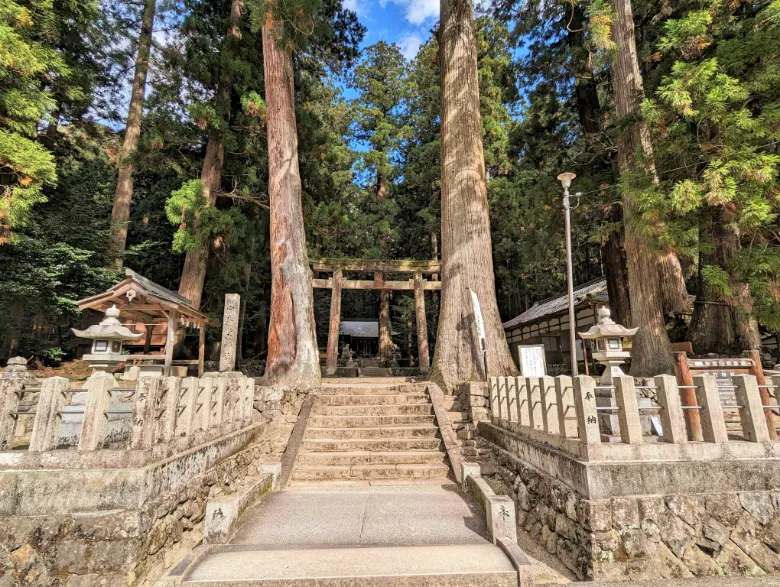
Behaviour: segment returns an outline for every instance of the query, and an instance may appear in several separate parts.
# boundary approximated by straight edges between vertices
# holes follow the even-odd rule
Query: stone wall
[[[664,486],[663,474],[640,461],[620,463],[582,463],[570,456],[484,422],[479,427],[478,452],[485,479],[499,492],[510,496],[516,503],[518,527],[556,556],[581,579],[610,580],[630,579],[635,580],[726,575],[759,575],[780,573],[780,485],[771,481],[780,466],[776,458],[760,463],[765,475],[755,475],[755,459],[720,462],[733,480],[729,483],[716,479],[700,478],[696,463],[667,463],[667,472],[674,467],[693,478],[690,484],[676,484],[674,474],[669,475],[670,482]],[[625,493],[618,484],[606,485],[604,471],[612,468],[619,471],[619,478],[630,480],[624,486],[664,488],[660,493]],[[642,475],[659,477],[643,483]],[[612,487],[619,495],[609,496]],[[744,463],[744,473],[738,471]]]
[[[106,585],[149,587],[202,539],[205,508],[209,499],[237,492],[256,479],[261,463],[279,462],[305,393],[294,389],[256,387],[252,426],[181,454],[138,468],[104,469],[68,468],[62,454],[69,451],[55,451],[60,470],[0,471],[0,585],[41,585],[63,587]],[[96,462],[104,451],[94,451],[89,455]],[[74,490],[80,487],[81,497]]]

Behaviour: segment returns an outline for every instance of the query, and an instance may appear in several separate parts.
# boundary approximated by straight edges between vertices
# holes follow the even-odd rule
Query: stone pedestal
[[[226,294],[224,308],[222,326],[222,338],[220,354],[219,371],[224,372],[233,371],[236,363],[237,345],[237,339],[239,326],[240,308],[240,294]]]

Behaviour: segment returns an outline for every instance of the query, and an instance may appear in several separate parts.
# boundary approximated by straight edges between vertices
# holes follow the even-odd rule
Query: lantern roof
[[[120,323],[119,319],[120,311],[115,304],[105,311],[105,317],[99,324],[91,326],[85,330],[72,329],[73,333],[79,338],[94,339],[118,340],[122,341],[137,340],[143,336],[143,333],[135,333]]]
[[[609,337],[630,337],[636,334],[638,327],[630,329],[615,323],[610,316],[610,310],[606,307],[601,307],[598,311],[598,323],[590,328],[587,332],[579,333],[580,337],[584,339],[595,339]]]

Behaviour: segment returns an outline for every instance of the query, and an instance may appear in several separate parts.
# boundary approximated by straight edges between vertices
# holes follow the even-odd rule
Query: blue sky
[[[438,19],[439,11],[439,0],[344,0],[344,7],[356,12],[360,21],[367,29],[362,46],[370,45],[382,40],[398,44],[406,59],[412,59],[420,46],[429,37],[431,29]]]

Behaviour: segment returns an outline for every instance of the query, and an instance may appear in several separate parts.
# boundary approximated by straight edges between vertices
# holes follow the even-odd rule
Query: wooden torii
[[[331,376],[336,372],[338,359],[338,344],[341,310],[341,294],[343,289],[364,290],[399,290],[414,291],[419,363],[421,371],[427,372],[430,366],[424,294],[424,290],[441,291],[441,282],[437,280],[441,272],[441,262],[436,260],[425,261],[407,260],[377,260],[328,258],[309,261],[314,273],[313,288],[332,289],[326,363],[326,373]],[[374,273],[374,280],[344,279],[344,272]],[[408,280],[386,281],[383,277],[385,273],[392,274],[412,274]],[[318,273],[332,273],[331,278],[319,278]],[[426,280],[423,275],[433,277]]]

